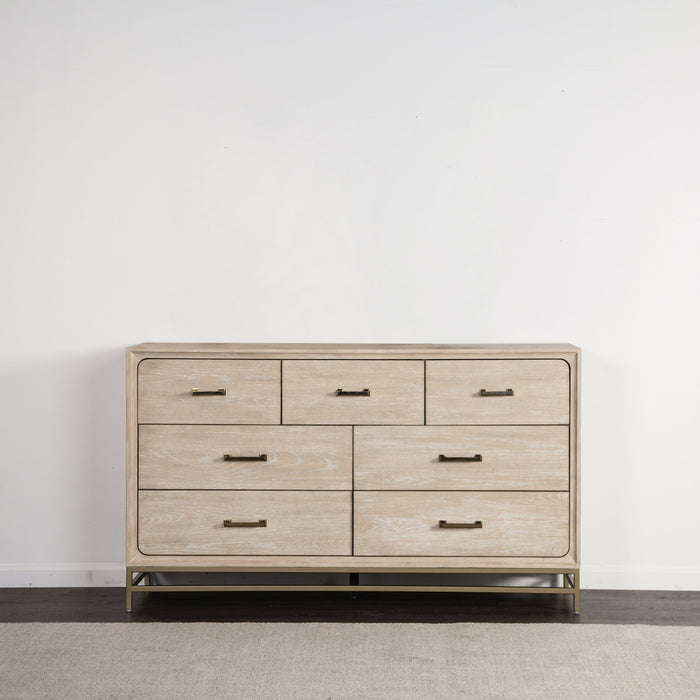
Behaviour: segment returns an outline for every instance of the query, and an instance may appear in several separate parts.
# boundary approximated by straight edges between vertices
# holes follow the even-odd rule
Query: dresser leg
[[[355,585],[355,586],[359,585],[359,573],[355,572],[351,572],[349,575],[349,585]],[[351,598],[356,599],[358,594],[357,591],[351,591]]]
[[[126,611],[131,613],[132,609],[132,580],[131,582],[132,575],[131,570],[127,567],[126,580]]]
[[[575,587],[574,590],[574,614],[580,614],[580,573],[578,572],[574,574]]]

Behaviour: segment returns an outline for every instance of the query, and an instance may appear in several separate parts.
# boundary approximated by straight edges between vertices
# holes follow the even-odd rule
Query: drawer
[[[283,423],[294,424],[424,424],[424,363],[419,360],[290,360],[283,362]]]
[[[145,359],[138,366],[138,422],[143,423],[264,423],[280,423],[280,360],[199,360]],[[226,394],[211,393],[223,390]],[[193,389],[198,389],[199,393],[193,393]]]
[[[354,502],[354,554],[360,556],[460,556],[557,557],[565,555],[569,549],[569,495],[565,492],[487,492],[469,493],[413,491],[373,492],[356,492]],[[440,520],[450,526],[481,523],[481,527],[440,527]]]
[[[352,486],[352,428],[343,426],[259,426],[143,425],[139,427],[139,489],[285,489],[350,490]]]
[[[426,424],[567,424],[569,420],[569,364],[559,358],[538,360],[443,360],[426,362]]]
[[[139,491],[138,512],[138,545],[143,554],[156,555],[351,555],[351,494],[346,492],[300,491],[151,491]],[[224,520],[236,523],[257,524],[263,521],[266,526],[224,526]]]
[[[362,490],[559,490],[569,490],[569,426],[542,426],[432,426],[358,427],[355,431],[354,449],[355,459],[355,488]]]

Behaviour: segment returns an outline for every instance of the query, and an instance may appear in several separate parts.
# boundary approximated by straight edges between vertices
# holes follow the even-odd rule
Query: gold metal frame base
[[[159,585],[152,583],[151,573],[168,573],[217,572],[294,573],[318,571],[313,569],[299,569],[267,568],[247,569],[222,567],[206,568],[190,567],[186,568],[170,567],[127,567],[126,578],[126,611],[132,612],[133,592],[178,592],[197,591],[202,592],[261,591],[344,591],[431,592],[508,593],[564,594],[573,596],[573,613],[580,613],[580,574],[578,569],[548,570],[520,568],[514,569],[403,569],[383,570],[355,568],[334,568],[324,569],[323,573],[330,572],[365,573],[483,573],[498,575],[552,574],[561,576],[562,586],[542,587],[512,585],[500,586],[449,586],[405,585],[327,585],[317,584],[309,585],[279,584],[267,585]]]

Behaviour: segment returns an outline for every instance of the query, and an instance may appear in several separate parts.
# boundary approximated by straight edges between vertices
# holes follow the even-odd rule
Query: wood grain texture
[[[430,361],[426,362],[426,423],[431,424],[569,424],[569,364],[563,360],[515,360],[452,360]],[[479,396],[482,389],[489,391],[502,391],[513,388],[514,396]]]
[[[138,487],[137,477],[138,467],[138,434],[137,411],[138,361],[133,352],[127,350],[126,357],[126,558],[127,562],[131,561],[140,556],[137,547],[137,509]]]
[[[139,491],[139,548],[143,554],[276,555],[347,555],[351,554],[351,492],[323,491]],[[224,527],[222,522],[227,519],[241,521],[267,520],[267,526],[251,528]]]
[[[569,426],[383,426],[379,427],[356,427],[355,432],[355,488],[361,490],[555,490],[569,490]],[[440,453],[449,457],[482,455],[482,462],[439,462]]]
[[[381,361],[373,360],[297,360],[283,361],[283,423],[288,424],[422,424],[424,420],[424,362],[412,360]],[[339,388],[346,390],[357,390],[370,389],[370,396],[337,396],[335,391]]]
[[[393,491],[358,492],[354,495],[354,553],[359,556],[376,555],[449,556],[559,557],[567,553],[569,546],[569,494],[564,492],[444,492]],[[440,520],[455,522],[483,521],[482,529],[441,529],[438,524]]]
[[[571,553],[575,560],[580,564],[581,548],[581,448],[581,432],[580,428],[581,414],[581,353],[577,352],[569,357],[569,363],[571,367],[570,417],[570,489],[572,496],[570,500],[570,527],[572,548]]]
[[[138,373],[138,418],[140,423],[175,423],[179,424],[216,423],[269,424],[280,423],[280,362],[272,360],[197,360],[147,359],[140,363]],[[226,389],[226,396],[192,396],[192,388],[204,390]]]
[[[486,573],[494,571],[518,573],[546,571],[578,570],[578,563],[570,553],[558,558],[551,557],[421,556],[274,556],[236,555],[232,556],[190,555],[149,556],[138,553],[127,564],[141,571],[187,571],[191,570],[208,571],[234,571],[307,572],[320,571],[406,572],[459,572]]]
[[[262,426],[141,425],[139,431],[139,488],[144,489],[261,489],[352,490],[352,428],[344,426]],[[267,462],[224,461],[223,455],[249,456],[267,454]]]
[[[230,358],[234,357],[315,358],[403,358],[409,357],[427,359],[445,356],[449,358],[491,356],[499,357],[554,356],[580,351],[575,345],[563,343],[447,344],[325,343],[272,343],[268,344],[252,343],[154,343],[150,342],[131,346],[128,351],[141,357],[209,357]]]
[[[578,570],[580,562],[580,349],[568,344],[416,345],[372,344],[208,344],[146,343],[127,349],[127,565],[165,570],[170,567],[188,570],[273,571],[435,571],[493,571],[510,572],[530,570],[549,571]],[[364,556],[347,553],[326,555],[302,554],[281,555],[270,550],[263,553],[143,555],[137,548],[138,459],[137,366],[143,360],[172,360],[179,359],[189,361],[240,360],[281,364],[280,360],[387,360],[448,361],[484,361],[565,360],[571,365],[571,391],[567,402],[570,427],[570,526],[571,550],[562,557],[525,556],[416,556],[410,555]],[[202,422],[243,423],[248,421],[228,420]],[[363,430],[359,420],[355,431]],[[278,415],[272,423],[280,424]],[[195,420],[182,421],[193,424]]]

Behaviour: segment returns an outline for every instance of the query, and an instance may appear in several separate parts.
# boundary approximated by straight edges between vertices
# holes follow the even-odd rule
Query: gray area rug
[[[537,698],[700,698],[700,628],[632,625],[484,624],[190,623],[0,623],[0,698],[302,698],[306,699],[409,698]]]

